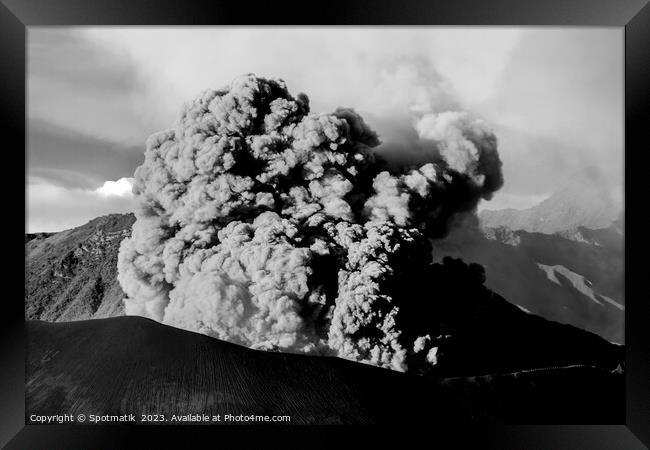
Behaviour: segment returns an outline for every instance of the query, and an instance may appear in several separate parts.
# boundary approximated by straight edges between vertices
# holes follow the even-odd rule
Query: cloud
[[[107,181],[100,187],[95,190],[96,193],[103,197],[125,197],[129,198],[133,196],[132,192],[132,188],[134,180],[133,178],[121,178],[116,181]]]
[[[29,177],[26,189],[27,202],[26,209],[26,232],[48,232],[65,230],[79,226],[99,216],[107,214],[133,212],[134,202],[131,195],[106,195],[105,186],[124,186],[124,181],[120,180],[116,182],[109,181],[99,188],[90,190],[75,188],[70,188],[55,184],[49,180],[36,177]]]
[[[564,184],[578,173],[595,170],[603,173],[614,194],[617,186],[622,186],[623,164],[623,29],[597,28],[593,29],[566,29],[561,32],[554,29],[532,29],[525,34],[513,49],[507,64],[495,86],[495,94],[491,100],[475,106],[474,111],[492,124],[500,140],[500,152],[504,161],[504,172],[508,183],[503,190],[512,194],[540,195],[554,191],[558,184]]]
[[[27,100],[27,110],[29,118],[49,123],[59,128],[123,146],[142,145],[145,136],[157,128],[151,121],[149,113],[141,109],[140,91],[147,89],[137,67],[124,55],[114,51],[107,52],[73,28],[33,28],[28,31]]]
[[[336,108],[332,113],[310,113],[310,100],[305,94],[291,95],[284,81],[247,75],[235,78],[227,87],[206,90],[183,107],[173,127],[148,137],[144,163],[135,172],[133,190],[137,204],[132,236],[122,241],[118,261],[118,279],[126,294],[125,311],[254,348],[334,355],[397,370],[407,370],[409,358],[423,359],[432,352],[412,352],[416,337],[402,328],[403,310],[415,307],[402,297],[403,288],[428,279],[418,271],[426,270],[432,259],[429,239],[443,235],[456,215],[472,212],[481,198],[488,198],[503,184],[495,135],[483,124],[463,112],[421,113],[415,124],[425,149],[423,165],[411,169],[387,166],[380,161],[378,136],[358,113],[349,108]]]
[[[513,28],[487,30],[475,29],[456,30],[441,28],[375,28],[355,29],[336,27],[298,28],[208,28],[194,29],[175,27],[171,28],[105,28],[83,29],[83,36],[113,54],[128,55],[143,79],[149,80],[145,88],[140,94],[146,104],[157,104],[156,113],[162,127],[173,118],[178,104],[197,95],[200,86],[223,85],[242,73],[253,72],[261,76],[276,76],[282,78],[298,92],[310,92],[313,98],[312,111],[330,111],[339,106],[353,106],[372,122],[372,116],[387,117],[409,117],[412,107],[450,106],[454,102],[472,103],[490,96],[512,49],[520,38],[521,31]],[[482,77],[475,77],[478,70]]]

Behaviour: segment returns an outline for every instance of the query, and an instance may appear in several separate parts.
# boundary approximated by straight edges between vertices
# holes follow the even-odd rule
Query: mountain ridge
[[[603,229],[611,226],[613,222],[622,220],[622,207],[607,191],[605,187],[597,185],[601,180],[592,180],[579,177],[570,181],[538,204],[526,209],[519,209],[509,208],[497,210],[484,209],[478,213],[482,228],[505,228],[515,231],[520,231],[536,232],[548,234],[567,232],[580,228],[589,229]]]
[[[117,272],[116,268],[120,242],[130,234],[132,225],[135,219],[133,214],[113,214],[98,217],[79,227],[55,233],[41,233],[26,235],[25,249],[26,255],[25,316],[28,320],[40,319],[51,321],[62,321],[115,316],[123,313],[122,300],[125,296],[116,278]]]
[[[624,343],[624,313],[625,303],[624,280],[624,240],[615,225],[601,230],[578,229],[581,239],[571,236],[530,232],[505,228],[485,228],[469,221],[455,228],[448,236],[434,242],[436,261],[449,256],[485,266],[487,287],[505,297],[510,302],[547,319],[572,325],[596,333],[612,342]],[[601,297],[610,298],[613,302],[599,302]],[[555,267],[551,272],[544,267]]]

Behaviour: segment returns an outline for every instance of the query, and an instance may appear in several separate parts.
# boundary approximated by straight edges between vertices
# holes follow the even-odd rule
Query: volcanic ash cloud
[[[426,281],[428,291],[435,290],[435,280],[423,280],[413,268],[426,268],[432,260],[429,238],[444,233],[450,220],[457,214],[474,210],[479,199],[488,197],[503,184],[495,136],[465,113],[451,112],[423,115],[415,124],[419,137],[430,145],[430,161],[418,168],[387,170],[377,158],[378,137],[354,110],[341,108],[330,114],[311,115],[306,95],[291,96],[283,81],[246,76],[235,79],[227,89],[206,91],[184,107],[173,128],[153,135],[146,142],[145,162],[136,170],[133,190],[138,206],[132,237],[122,242],[118,264],[119,280],[128,297],[124,300],[127,314],[145,316],[170,325],[195,331],[253,348],[333,355],[397,370],[407,370],[411,355],[431,353],[426,336],[415,336],[402,326],[401,311],[417,312],[418,302],[436,300],[400,296],[403,286]]]

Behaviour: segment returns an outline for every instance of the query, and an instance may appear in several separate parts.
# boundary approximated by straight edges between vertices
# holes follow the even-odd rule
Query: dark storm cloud
[[[77,90],[86,89],[96,89],[106,93],[118,93],[133,89],[136,72],[127,60],[114,57],[98,50],[96,45],[89,41],[80,38],[79,33],[73,29],[63,28],[34,28],[29,31],[29,75],[36,78],[45,78],[51,82],[59,82],[75,86]]]
[[[137,96],[146,91],[147,82],[142,77],[134,60],[123,52],[112,52],[87,37],[87,30],[78,28],[32,28],[28,34],[28,115],[30,120],[41,120],[63,128],[110,141],[132,145],[143,145],[145,137],[160,126],[151,123],[150,111],[142,111],[142,100]],[[47,151],[39,148],[33,148],[34,151]]]
[[[41,183],[46,183],[56,187],[68,188],[93,189],[97,187],[98,183],[97,178],[77,171],[63,169],[43,168],[36,168],[29,171],[29,179],[33,181],[35,180]]]
[[[28,164],[30,175],[37,176],[66,187],[95,188],[99,186],[106,180],[114,180],[132,175],[133,171],[143,160],[142,148],[137,146],[129,146],[110,142],[106,140],[88,136],[47,123],[40,120],[33,120],[29,122],[28,133]]]

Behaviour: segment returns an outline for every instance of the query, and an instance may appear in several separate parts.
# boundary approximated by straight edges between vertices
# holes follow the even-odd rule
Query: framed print
[[[25,181],[6,181],[6,198],[24,211],[24,228],[9,210],[5,220],[25,239],[8,238],[8,254],[24,254],[24,271],[8,259],[6,281],[12,287],[24,280],[24,303],[7,294],[3,328],[2,444],[9,448],[127,448],[137,435],[153,446],[230,436],[247,448],[248,440],[320,435],[327,439],[361,424],[372,435],[424,432],[440,443],[477,448],[648,448],[649,351],[644,322],[650,315],[643,294],[644,246],[644,152],[647,118],[650,7],[643,0],[584,2],[376,2],[260,4],[225,2],[55,2],[2,0],[2,92],[7,174]]]

